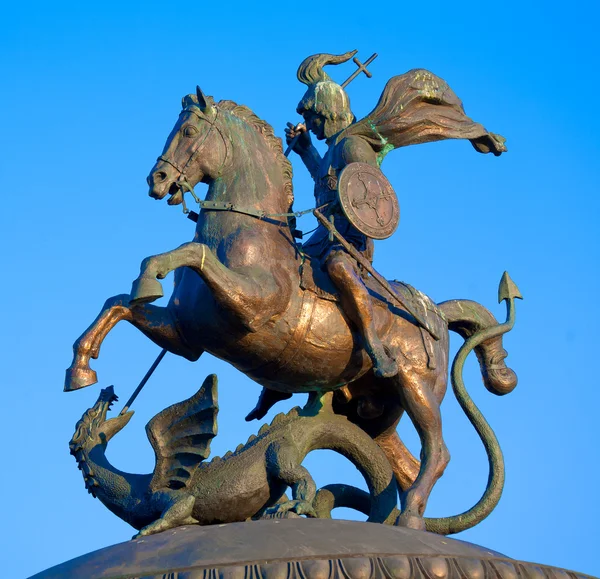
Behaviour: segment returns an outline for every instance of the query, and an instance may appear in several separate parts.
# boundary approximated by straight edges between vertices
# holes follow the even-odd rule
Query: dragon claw
[[[311,503],[307,501],[299,500],[291,500],[276,505],[267,509],[265,512],[265,518],[284,518],[289,513],[293,513],[299,516],[304,515],[310,518],[317,518],[317,515]]]

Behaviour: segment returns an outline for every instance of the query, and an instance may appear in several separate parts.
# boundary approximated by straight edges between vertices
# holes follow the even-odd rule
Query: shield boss
[[[379,169],[365,163],[355,162],[346,166],[339,175],[338,190],[340,204],[345,215],[351,224],[362,233],[373,239],[385,239],[392,235],[399,223],[400,210],[396,195],[390,183]]]

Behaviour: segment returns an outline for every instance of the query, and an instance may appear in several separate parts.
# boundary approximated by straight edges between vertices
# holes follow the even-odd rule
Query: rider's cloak
[[[461,101],[444,80],[424,69],[414,69],[404,74],[390,78],[374,110],[364,118],[348,127],[337,136],[337,142],[344,138],[358,136],[368,141],[373,148],[380,154],[380,161],[391,149],[410,145],[448,139],[469,139],[477,151],[484,153],[492,152],[497,156],[506,151],[503,137],[489,132],[480,124],[475,122],[466,115]]]

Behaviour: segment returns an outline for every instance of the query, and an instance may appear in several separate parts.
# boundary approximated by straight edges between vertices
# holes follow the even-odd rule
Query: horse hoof
[[[427,530],[426,529],[424,518],[416,515],[404,514],[400,514],[395,522],[395,526],[399,526],[413,529],[423,531]]]
[[[97,383],[97,372],[90,368],[75,367],[71,367],[66,370],[66,376],[64,390],[66,392],[77,390]]]
[[[164,295],[161,283],[157,280],[155,278],[143,276],[135,280],[132,285],[131,296],[130,302],[132,305],[148,303],[160,298]]]

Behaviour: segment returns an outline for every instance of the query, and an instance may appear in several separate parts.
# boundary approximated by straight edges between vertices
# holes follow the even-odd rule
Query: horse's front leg
[[[142,262],[140,275],[133,283],[131,297],[133,303],[145,303],[163,296],[161,284],[156,279],[162,279],[175,269],[182,267],[188,267],[197,273],[211,290],[213,297],[223,310],[228,313],[247,330],[254,331],[276,314],[284,310],[290,296],[290,285],[284,274],[276,269],[270,270],[263,255],[260,256],[264,263],[237,262],[233,268],[229,268],[219,261],[213,252],[203,243],[189,242],[172,251],[147,258]]]
[[[197,359],[201,353],[191,351],[183,342],[177,331],[175,322],[169,308],[147,305],[130,308],[130,295],[122,294],[108,299],[96,319],[75,343],[73,347],[74,357],[71,365],[66,372],[65,391],[75,390],[97,383],[97,374],[89,365],[91,357],[96,359],[99,355],[101,344],[110,331],[119,321],[126,320],[136,327],[159,346],[193,361]]]

